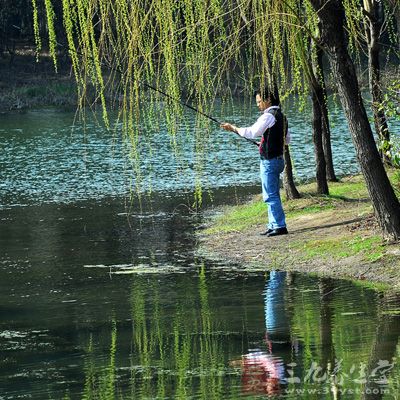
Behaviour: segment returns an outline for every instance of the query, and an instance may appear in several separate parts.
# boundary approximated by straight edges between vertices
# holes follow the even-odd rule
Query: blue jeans
[[[283,158],[276,158],[268,160],[260,159],[260,175],[261,179],[263,200],[267,204],[268,216],[268,229],[274,229],[286,227],[285,216],[282,206],[279,190],[279,180],[280,174],[284,169],[284,162]]]

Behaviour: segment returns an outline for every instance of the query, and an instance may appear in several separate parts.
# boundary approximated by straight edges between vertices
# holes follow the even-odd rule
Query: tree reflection
[[[394,300],[393,296],[381,295],[377,304],[379,316],[377,321],[375,337],[370,349],[369,358],[365,370],[365,384],[362,393],[362,399],[372,399],[377,400],[383,398],[384,394],[391,389],[388,380],[394,366],[394,360],[400,335],[400,319],[399,315],[389,312]],[[399,304],[399,297],[395,303]]]
[[[130,296],[130,322],[117,321],[113,315],[106,332],[88,337],[84,365],[84,384],[81,397],[88,400],[117,398],[234,399],[245,396],[284,397],[288,399],[332,399],[349,398],[380,399],[385,392],[377,389],[390,388],[394,394],[399,385],[389,379],[400,377],[400,368],[395,364],[392,372],[384,369],[381,359],[393,363],[400,333],[399,314],[390,312],[390,307],[400,303],[399,299],[383,297],[377,301],[373,292],[366,290],[355,290],[351,285],[329,280],[318,280],[276,271],[269,274],[263,292],[259,276],[250,287],[244,278],[237,286],[228,281],[214,280],[201,262],[196,276],[175,275],[163,280],[142,276],[133,278]],[[383,373],[389,380],[387,384],[380,382]],[[231,293],[223,291],[233,287]]]

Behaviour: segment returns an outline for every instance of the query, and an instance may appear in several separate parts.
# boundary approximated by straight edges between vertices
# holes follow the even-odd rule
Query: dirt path
[[[258,234],[265,228],[261,225],[253,226],[241,232],[234,232],[205,235],[200,233],[201,253],[209,257],[228,260],[248,266],[264,266],[266,270],[271,269],[282,269],[310,273],[337,278],[354,279],[370,281],[376,283],[383,283],[400,290],[400,244],[385,245],[381,243],[375,244],[382,253],[376,260],[366,258],[371,251],[373,244],[368,246],[369,241],[379,241],[379,228],[371,211],[366,212],[366,206],[367,198],[362,200],[346,203],[339,208],[302,215],[288,219],[288,224],[289,235],[269,238]]]

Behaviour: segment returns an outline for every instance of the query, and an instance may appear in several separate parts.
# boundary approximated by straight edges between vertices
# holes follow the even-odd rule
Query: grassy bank
[[[201,252],[214,257],[227,259],[243,263],[250,268],[263,266],[267,269],[276,268],[294,270],[341,278],[363,280],[400,289],[400,243],[389,244],[384,242],[378,225],[375,219],[365,184],[361,176],[346,177],[337,183],[330,183],[330,196],[317,196],[315,183],[299,186],[302,198],[298,200],[283,200],[290,235],[271,238],[262,237],[258,233],[264,230],[267,219],[266,207],[260,196],[256,196],[250,203],[220,209],[200,236],[202,243]],[[390,178],[395,188],[400,189],[400,172],[390,171]]]
[[[76,107],[77,103],[76,84],[69,63],[63,58],[59,64],[58,72],[55,72],[51,58],[47,55],[41,56],[39,62],[36,62],[35,47],[26,45],[20,47],[15,50],[15,55],[11,60],[8,56],[0,58],[0,112],[7,112],[13,110],[21,110],[49,106]]]
[[[76,108],[77,102],[77,95],[76,84],[72,80],[60,78],[45,82],[34,82],[20,86],[4,87],[0,95],[0,112],[5,112],[13,110],[20,110],[51,106],[72,108]]]

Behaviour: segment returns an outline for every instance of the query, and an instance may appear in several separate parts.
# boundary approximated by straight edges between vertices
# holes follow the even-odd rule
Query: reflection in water
[[[132,378],[129,384],[131,392],[138,396],[164,398],[186,399],[196,394],[201,398],[207,399],[225,391],[223,384],[227,371],[226,367],[223,362],[224,356],[224,331],[218,320],[212,319],[204,264],[200,265],[198,274],[194,283],[187,288],[188,292],[184,297],[179,296],[176,302],[169,303],[167,298],[168,315],[165,315],[165,290],[156,282],[144,286],[142,279],[134,283],[132,289],[132,317],[133,343],[131,355]]]
[[[365,377],[361,380],[364,385],[362,399],[380,399],[384,397],[385,391],[389,389],[388,380],[396,364],[395,360],[400,333],[400,316],[397,314],[391,314],[390,310],[393,297],[383,295],[377,302],[377,306],[380,311],[377,322],[375,337],[371,345],[369,357],[365,367]]]
[[[17,398],[24,393],[31,393],[33,399],[41,399],[48,392],[53,398],[112,399],[150,398],[159,399],[237,399],[243,397],[265,396],[292,399],[385,398],[371,395],[383,389],[393,392],[398,386],[400,369],[393,357],[398,354],[397,346],[399,331],[398,314],[389,312],[400,304],[398,299],[379,299],[370,290],[354,290],[349,283],[320,280],[279,272],[271,273],[266,281],[259,275],[241,277],[222,274],[217,267],[197,259],[195,268],[186,274],[149,275],[126,277],[117,276],[112,284],[122,287],[126,284],[131,288],[123,297],[110,298],[115,311],[105,309],[107,320],[101,325],[82,322],[68,328],[71,333],[80,332],[75,340],[80,352],[73,357],[67,354],[58,361],[59,368],[57,379],[45,373],[40,378],[45,385],[27,387],[18,372],[32,362],[33,373],[38,372],[39,359],[26,360],[23,356],[13,370],[3,370],[3,376],[7,376],[6,393],[10,399]],[[13,347],[13,343],[28,340],[22,333],[3,333],[1,351],[9,357],[19,357],[27,350]],[[360,365],[365,371],[365,376],[370,376],[375,369],[377,379],[365,383],[360,380]],[[389,360],[391,369],[378,368],[380,360]],[[53,351],[54,355],[64,347],[61,342]],[[48,335],[55,335],[54,329],[49,324]]]
[[[204,264],[200,262],[197,275],[180,287],[184,295],[179,294],[161,282],[145,278],[133,279],[130,299],[132,320],[130,329],[117,342],[117,325],[125,325],[111,320],[111,333],[108,346],[94,345],[93,336],[89,338],[84,365],[84,399],[118,398],[235,399],[243,397],[263,396],[293,399],[378,399],[396,391],[400,369],[394,360],[400,330],[397,316],[381,314],[400,302],[390,297],[390,302],[378,302],[378,316],[375,335],[367,335],[353,347],[342,349],[348,354],[335,358],[335,336],[344,336],[371,322],[364,318],[354,324],[330,325],[337,313],[332,310],[340,305],[335,300],[334,292],[348,297],[348,283],[341,287],[331,280],[311,280],[281,272],[271,273],[264,290],[258,285],[258,299],[264,294],[265,330],[259,325],[255,332],[245,319],[238,319],[238,314],[263,313],[262,307],[255,307],[257,303],[240,302],[232,309],[235,313],[226,314],[213,303],[219,292],[212,288],[218,281]],[[295,338],[289,310],[302,314],[304,306],[317,317],[315,328],[321,335],[320,345],[308,344],[306,338]],[[306,294],[321,301],[301,304],[299,300]],[[372,293],[367,291],[358,294],[369,299],[365,306],[371,307]],[[372,349],[366,353],[367,357],[359,357],[359,347],[368,348]],[[364,367],[367,382],[360,380],[359,366]],[[240,320],[243,325],[241,331],[231,330]],[[246,283],[255,288],[250,282],[241,281],[241,290]],[[238,290],[236,295],[250,294]],[[298,292],[293,295],[294,283]],[[382,360],[389,360],[389,365]]]
[[[277,395],[281,393],[281,384],[284,378],[285,371],[282,360],[267,353],[261,351],[259,352],[254,351],[243,356],[242,363],[242,374],[243,392],[250,394],[258,394]]]
[[[286,312],[285,289],[285,282],[287,273],[283,271],[271,271],[269,275],[269,280],[267,281],[264,294],[265,298],[265,315],[266,335],[270,341],[274,339],[282,341],[290,339],[290,323]]]
[[[198,220],[187,214],[174,212],[174,202],[163,199],[162,205],[154,204],[154,218],[140,219],[138,215],[120,217],[121,203],[108,201],[101,205],[86,202],[71,206],[59,205],[1,210],[0,253],[0,398],[9,399],[29,398],[34,400],[53,399],[235,399],[242,398],[327,399],[391,398],[400,391],[399,339],[400,300],[340,281],[326,280],[275,271],[268,274],[245,272],[235,266],[196,257],[193,231]],[[116,274],[123,266],[139,266],[128,274]],[[45,234],[50,226],[52,235]]]
[[[281,385],[285,383],[285,369],[283,359],[278,356],[274,355],[275,345],[272,343],[286,343],[288,337],[290,337],[290,328],[285,309],[285,297],[284,293],[286,272],[276,271],[271,271],[266,285],[264,294],[265,302],[265,333],[263,346],[266,350],[262,348],[256,349],[249,349],[249,353],[243,355],[239,363],[234,361],[232,365],[240,365],[242,369],[242,376],[243,392],[247,394],[255,394],[278,395],[282,393]]]
[[[332,302],[335,289],[333,280],[329,279],[320,280],[318,285],[320,296],[320,327],[321,347],[323,350],[321,354],[321,362],[320,362],[322,371],[326,371],[331,378],[330,381],[330,389],[335,400],[342,398],[342,397],[337,384],[338,380],[334,370],[336,362],[335,351],[332,334],[333,330],[332,311]]]
[[[116,374],[115,359],[116,355],[117,333],[116,322],[114,319],[111,324],[111,336],[109,352],[109,358],[108,365],[105,365],[100,369],[96,367],[96,359],[94,355],[93,339],[92,335],[90,336],[89,343],[87,350],[87,354],[85,358],[83,370],[85,377],[84,386],[82,394],[82,399],[90,399],[99,398],[112,399],[116,398]],[[67,394],[65,397],[69,397]]]

